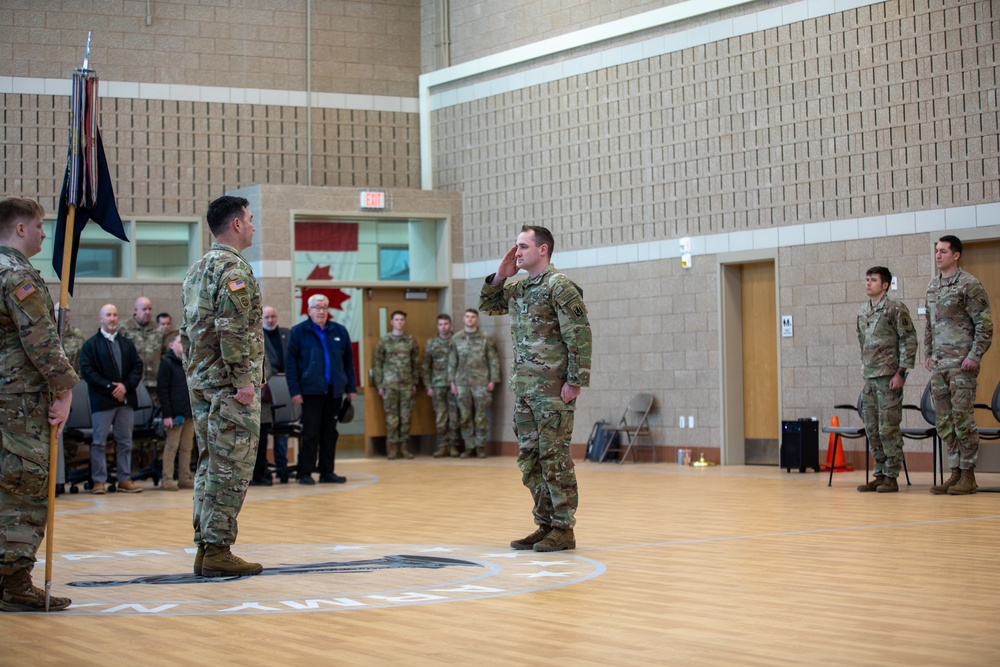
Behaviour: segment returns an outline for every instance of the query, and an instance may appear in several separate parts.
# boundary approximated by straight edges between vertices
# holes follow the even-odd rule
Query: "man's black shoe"
[[[251,482],[251,485],[256,486],[272,486],[273,482],[271,477],[254,477]]]
[[[298,482],[299,484],[308,485],[313,485],[316,483],[312,476],[303,476],[299,477]]]
[[[324,474],[320,475],[319,482],[322,483],[343,483],[347,482],[346,477],[340,476],[334,473]]]

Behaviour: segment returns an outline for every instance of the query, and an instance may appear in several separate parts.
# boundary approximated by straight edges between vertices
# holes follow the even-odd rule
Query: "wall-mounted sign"
[[[386,207],[387,199],[385,191],[362,191],[360,194],[360,207],[363,209],[371,209],[384,210]]]

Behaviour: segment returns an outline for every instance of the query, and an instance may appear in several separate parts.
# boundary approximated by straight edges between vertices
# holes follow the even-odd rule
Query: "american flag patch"
[[[245,283],[242,279],[238,279],[228,283],[229,289],[233,292],[235,292],[245,288],[246,287]]]
[[[37,291],[34,285],[30,282],[26,282],[14,292],[15,297],[17,298],[19,302],[22,302]]]

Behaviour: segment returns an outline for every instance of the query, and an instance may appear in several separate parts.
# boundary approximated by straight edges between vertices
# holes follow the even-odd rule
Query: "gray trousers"
[[[119,483],[131,478],[131,455],[134,420],[134,409],[128,405],[108,410],[92,413],[93,440],[90,447],[91,481],[105,483],[108,477],[105,448],[108,433],[112,433],[117,444],[116,457],[116,475]]]

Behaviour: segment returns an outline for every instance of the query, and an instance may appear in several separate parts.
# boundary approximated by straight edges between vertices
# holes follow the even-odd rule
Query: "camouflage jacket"
[[[966,357],[978,363],[991,345],[993,324],[988,296],[980,282],[962,269],[950,278],[942,278],[939,273],[929,284],[926,296],[927,311],[924,336],[925,356],[937,363],[948,365],[959,365]]]
[[[80,353],[85,340],[83,335],[79,328],[71,327],[64,334],[62,339],[63,349],[72,366],[79,376],[80,370]]]
[[[861,351],[864,378],[891,376],[899,369],[912,369],[916,363],[917,341],[916,332],[907,307],[902,303],[885,296],[875,305],[869,299],[860,307],[857,318],[857,333]]]
[[[448,362],[449,354],[453,347],[453,338],[450,334],[447,338],[443,338],[439,335],[436,335],[428,341],[425,348],[422,365],[422,381],[425,387],[431,388],[438,387],[447,387],[450,383],[448,372]]]
[[[121,324],[118,330],[134,344],[143,363],[143,382],[148,386],[155,386],[161,360],[166,350],[166,337],[159,325],[152,319],[145,325],[140,325],[133,317]]]
[[[250,266],[237,250],[215,242],[209,252],[189,269],[182,285],[183,318],[180,330],[189,389],[204,389],[226,386],[238,388],[253,384],[258,386],[263,383],[263,360],[264,352],[261,293]]]
[[[416,385],[420,379],[420,370],[418,365],[419,349],[416,340],[409,334],[405,333],[401,336],[397,336],[390,332],[381,337],[377,343],[375,355],[374,376],[376,386],[380,388],[390,386],[403,387]]]
[[[454,346],[449,357],[448,373],[450,380],[458,386],[485,386],[491,382],[496,383],[500,381],[499,357],[496,344],[492,337],[477,329],[473,332],[461,331],[453,337]]]
[[[38,272],[19,250],[0,246],[0,394],[13,394],[51,392],[58,394],[71,389],[79,380],[59,341],[57,325],[53,317],[53,303],[46,286]]]
[[[538,276],[496,286],[490,285],[494,275],[489,276],[481,290],[480,310],[491,315],[509,314],[513,352],[510,375],[508,382],[511,389],[518,397],[543,401],[549,409],[573,409],[575,401],[564,405],[559,395],[564,382],[577,387],[589,387],[592,349],[592,336],[582,292],[569,278],[550,265]]]

